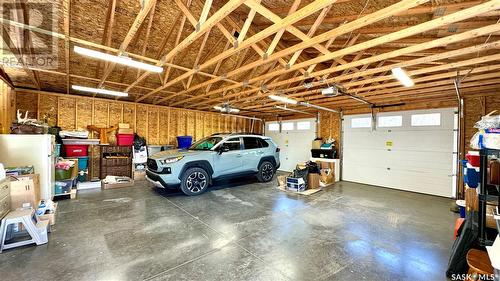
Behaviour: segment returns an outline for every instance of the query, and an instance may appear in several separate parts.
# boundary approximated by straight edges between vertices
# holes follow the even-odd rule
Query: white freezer
[[[55,171],[54,164],[55,160],[54,149],[55,143],[53,135],[26,135],[4,134],[0,134],[0,163],[3,163],[5,167],[14,166],[34,166],[35,173],[40,175],[40,193],[41,199],[52,199],[54,194]]]

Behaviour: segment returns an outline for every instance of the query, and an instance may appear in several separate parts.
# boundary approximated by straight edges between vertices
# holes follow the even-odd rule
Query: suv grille
[[[147,165],[148,169],[155,171],[157,171],[158,168],[156,160],[152,159],[148,159],[147,161]]]

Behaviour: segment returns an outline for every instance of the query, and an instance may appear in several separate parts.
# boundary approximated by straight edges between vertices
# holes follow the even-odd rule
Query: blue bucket
[[[461,218],[465,218],[466,216],[466,205],[465,200],[456,200],[456,205],[459,207],[460,215]]]
[[[88,156],[84,157],[74,157],[78,159],[78,169],[79,171],[84,170],[86,170],[88,166],[88,161],[89,157]]]
[[[178,148],[181,149],[186,149],[190,147],[192,143],[192,136],[177,136]]]

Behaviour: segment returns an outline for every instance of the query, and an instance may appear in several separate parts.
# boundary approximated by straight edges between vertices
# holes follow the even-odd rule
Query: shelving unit
[[[126,176],[132,178],[132,146],[118,146],[100,145],[100,178],[103,179],[108,175],[115,176]]]
[[[492,149],[480,149],[480,169],[481,183],[478,188],[479,209],[478,218],[479,242],[481,246],[490,246],[492,245],[497,234],[490,234],[486,226],[486,208],[488,204],[495,204],[495,201],[500,207],[500,186],[497,184],[493,184],[489,183],[489,175],[488,166],[489,160],[493,158],[500,159],[500,150]]]

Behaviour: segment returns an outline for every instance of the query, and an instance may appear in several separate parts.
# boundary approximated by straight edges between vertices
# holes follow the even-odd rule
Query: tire
[[[194,196],[199,195],[205,192],[208,188],[210,180],[208,173],[202,168],[194,167],[195,168],[190,168],[185,171],[181,178],[181,185],[180,185],[182,192],[189,196]]]
[[[264,161],[260,164],[259,168],[259,172],[257,174],[257,179],[261,182],[270,182],[274,177],[276,171],[275,167],[273,163],[269,161]]]

